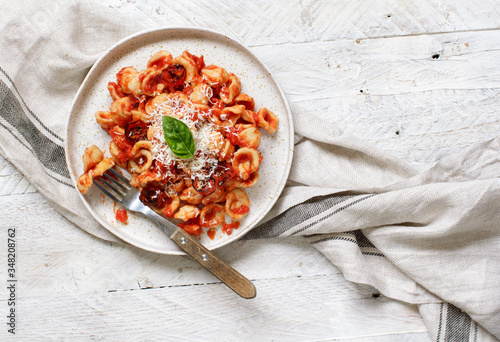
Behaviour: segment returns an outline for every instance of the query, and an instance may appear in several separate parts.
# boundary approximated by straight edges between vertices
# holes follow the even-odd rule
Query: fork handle
[[[242,297],[248,299],[254,298],[256,295],[256,289],[252,282],[222,260],[209,250],[193,237],[182,229],[178,228],[170,238],[183,250],[197,261],[209,271],[235,292]]]

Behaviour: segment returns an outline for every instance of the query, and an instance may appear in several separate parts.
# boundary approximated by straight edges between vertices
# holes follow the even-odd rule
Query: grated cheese
[[[154,128],[155,133],[152,139],[152,151],[153,159],[157,160],[166,166],[175,166],[180,169],[184,170],[191,180],[207,181],[211,176],[218,164],[218,155],[221,149],[223,140],[221,133],[218,131],[218,127],[208,119],[211,109],[208,114],[197,109],[193,103],[188,100],[186,104],[181,97],[172,96],[163,102],[156,105],[151,113],[148,121]],[[164,138],[162,126],[162,119],[163,115],[168,115],[177,118],[186,124],[190,129],[194,139],[195,147],[195,157],[190,159],[183,159],[176,156],[170,149]],[[165,174],[157,175],[163,178],[171,178],[175,176],[168,168]]]

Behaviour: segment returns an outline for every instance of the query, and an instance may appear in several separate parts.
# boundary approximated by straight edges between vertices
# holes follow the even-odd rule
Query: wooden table
[[[258,297],[250,301],[239,298],[194,262],[185,257],[156,255],[133,247],[102,241],[87,234],[60,216],[9,162],[0,156],[0,228],[4,234],[0,248],[3,261],[2,276],[6,280],[7,228],[15,228],[17,243],[17,336],[20,340],[135,341],[318,341],[429,341],[430,337],[416,307],[381,296],[373,287],[346,282],[339,270],[301,238],[237,242],[217,250],[218,254],[253,281],[258,290]],[[442,157],[478,142],[497,136],[500,129],[500,6],[498,0],[386,1],[185,1],[169,4],[156,0],[104,0],[106,4],[149,27],[168,26],[195,26],[211,28],[237,38],[253,50],[273,72],[290,102],[298,103],[388,153],[402,158],[419,170],[426,170]],[[1,290],[0,312],[6,317],[8,291],[5,284]],[[0,339],[11,338],[3,324]]]

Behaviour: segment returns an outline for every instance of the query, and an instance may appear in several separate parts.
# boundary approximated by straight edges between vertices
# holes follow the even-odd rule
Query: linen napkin
[[[338,267],[348,280],[374,286],[385,296],[418,305],[431,335],[435,341],[494,341],[500,338],[500,179],[500,141],[496,139],[484,142],[458,155],[447,156],[425,173],[418,173],[405,163],[345,134],[334,125],[317,118],[306,110],[293,105],[292,112],[296,130],[296,139],[294,160],[288,183],[277,203],[261,225],[246,235],[247,239],[302,235]],[[119,241],[93,219],[81,202],[71,182],[64,157],[62,137],[73,97],[88,70],[103,51],[120,39],[143,28],[112,9],[90,1],[63,2],[3,0],[0,14],[0,151],[55,207],[60,213],[81,228],[102,239]]]

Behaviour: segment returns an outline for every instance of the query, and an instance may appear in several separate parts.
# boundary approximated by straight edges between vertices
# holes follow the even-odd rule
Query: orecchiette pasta
[[[212,228],[221,225],[224,221],[224,207],[221,205],[212,203],[205,206],[202,210],[200,214],[200,222],[202,227]]]
[[[226,195],[225,212],[232,218],[236,220],[240,219],[249,212],[250,203],[249,199],[247,195],[243,190],[239,189],[234,189]]]
[[[262,156],[258,151],[261,140],[260,127],[272,134],[278,129],[278,117],[264,106],[257,111],[254,98],[241,91],[242,84],[238,76],[217,65],[205,65],[203,56],[198,57],[186,51],[174,58],[169,51],[162,50],[153,55],[146,64],[146,69],[139,70],[132,66],[125,67],[117,72],[116,79],[108,83],[111,105],[95,114],[97,123],[110,134],[109,159],[94,145],[86,149],[83,156],[84,172],[78,180],[78,189],[84,194],[104,172],[115,165],[127,170],[132,176],[130,184],[140,190],[140,200],[158,213],[180,221],[178,225],[192,235],[199,236],[205,230],[212,239],[216,228],[228,234],[239,226],[239,222],[250,210],[250,200],[244,189],[250,188],[258,182]],[[163,116],[175,118],[187,126],[193,138],[195,147],[194,154],[186,158],[178,156],[168,145],[163,132]]]
[[[201,70],[202,75],[208,84],[212,87],[216,88],[221,86],[227,82],[229,78],[229,76],[226,70],[221,67],[213,65],[211,65],[206,67]]]
[[[133,67],[126,67],[122,69],[117,73],[117,82],[120,87],[125,94],[132,94],[138,96],[142,94],[141,85],[139,78],[139,74],[137,70]]]
[[[183,190],[180,196],[180,199],[186,202],[194,205],[199,204],[201,203],[204,197],[204,195],[195,190],[192,186]]]
[[[157,69],[162,70],[169,66],[173,58],[171,54],[167,51],[162,50],[158,52],[149,60],[147,64],[147,68],[153,68],[156,66]]]
[[[240,141],[240,146],[244,147],[248,147],[253,149],[257,149],[260,144],[261,140],[261,135],[257,127],[251,124],[239,124],[235,126],[237,130]]]
[[[86,194],[93,183],[94,178],[101,176],[109,169],[114,166],[113,160],[109,158],[105,158],[101,150],[97,146],[93,145],[91,147],[87,148],[83,156],[84,169],[84,173],[79,177],[77,182],[77,186],[80,192]]]
[[[176,214],[175,212],[174,218],[186,221],[190,219],[194,219],[199,216],[200,212],[199,208],[195,206],[191,205],[185,205],[181,207],[180,207]]]
[[[275,114],[266,108],[261,108],[258,112],[258,120],[257,122],[259,127],[263,128],[271,134],[273,134],[276,132],[278,125],[278,119]]]
[[[233,157],[233,161],[232,165],[237,174],[241,179],[246,180],[249,178],[252,173],[258,171],[260,164],[261,160],[261,156],[257,150],[250,148],[246,147],[242,147],[235,152]]]
[[[230,74],[227,82],[225,86],[224,84],[220,92],[220,98],[223,103],[227,105],[233,103],[233,102],[236,97],[240,92],[240,90],[241,84],[239,79],[236,75],[232,74]]]
[[[237,188],[249,188],[253,186],[257,183],[259,179],[259,175],[257,171],[252,173],[251,173],[247,179],[245,180],[241,179],[240,177],[236,177],[229,181],[225,184],[225,190],[230,191]]]

